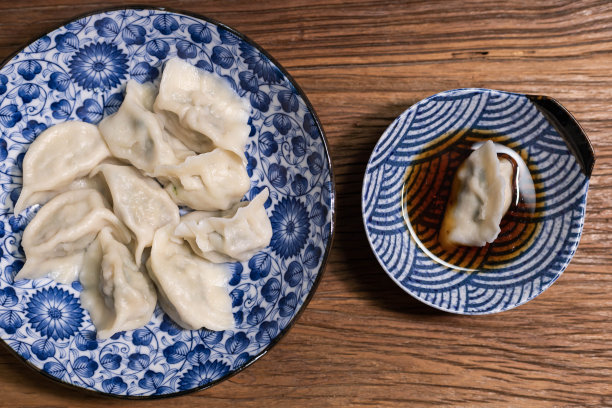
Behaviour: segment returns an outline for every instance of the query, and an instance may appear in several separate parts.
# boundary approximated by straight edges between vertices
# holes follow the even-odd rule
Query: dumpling
[[[135,262],[127,247],[115,239],[109,229],[105,228],[98,235],[97,239],[90,245],[85,256],[87,261],[80,278],[83,288],[80,299],[82,305],[89,313],[92,321],[97,330],[97,338],[104,339],[110,337],[117,332],[135,329],[143,326],[150,321],[156,304],[157,298],[153,284],[147,276]]]
[[[174,233],[188,242],[196,254],[215,263],[238,261],[247,261],[256,253],[269,245],[272,235],[271,224],[265,209],[264,204],[268,198],[269,192],[265,188],[250,202],[241,202],[234,209],[229,211],[223,216],[212,216],[204,212],[196,211],[184,215]]]
[[[498,159],[494,143],[489,140],[472,153],[460,166],[453,181],[451,193],[439,234],[439,242],[446,247],[452,247],[457,245],[472,246],[483,246],[494,241],[500,232],[500,221],[511,205],[514,186],[514,165],[506,159]]]
[[[176,224],[179,220],[179,210],[177,206],[157,182],[150,178],[142,175],[133,167],[108,164],[102,164],[94,170],[92,174],[102,173],[106,181],[112,196],[114,212],[132,232],[136,239],[135,260],[139,262],[144,248],[151,246],[155,230],[169,223]]]
[[[164,132],[160,118],[151,111],[155,95],[155,87],[150,84],[141,84],[132,80],[127,83],[125,99],[116,113],[103,119],[99,124],[100,131],[110,150],[115,157],[128,161],[137,168],[150,175],[154,175],[155,166],[162,164],[179,164],[186,157],[194,154],[178,140]]]
[[[176,57],[166,62],[154,107],[154,111],[163,115],[165,127],[173,135],[178,138],[189,148],[199,153],[211,151],[216,146],[233,152],[244,161],[244,150],[250,130],[248,123],[251,109],[247,100],[239,96],[225,80],[217,75],[198,68]]]
[[[78,253],[84,251],[95,238],[99,231],[106,227],[110,228],[116,238],[127,244],[131,239],[130,233],[113,212],[108,209],[102,195],[93,189],[82,189],[62,193],[55,197],[42,207],[25,229],[23,235],[21,243],[26,256],[26,263],[14,279],[37,279],[45,276],[58,277],[65,283],[69,278],[73,280],[81,266]],[[72,276],[67,270],[73,271]]]
[[[178,165],[168,166],[159,166],[156,171],[160,175],[160,179],[166,184],[166,190],[172,199],[179,205],[185,205],[195,210],[213,211],[229,209],[232,205],[240,200],[248,190],[250,186],[250,180],[245,167],[237,156],[230,152],[222,149],[215,149],[213,151],[186,158],[184,162]]]
[[[81,177],[76,179],[66,186],[50,191],[42,191],[36,192],[30,195],[30,199],[28,201],[32,203],[32,205],[39,204],[43,205],[57,195],[68,191],[80,189],[93,189],[101,193],[106,200],[110,202],[111,197],[105,182],[101,177]]]
[[[67,186],[76,179],[87,174],[99,163],[111,155],[96,126],[84,122],[70,121],[49,127],[37,137],[26,152],[23,162],[23,187],[14,211],[16,215],[29,206],[49,200],[56,192]]]
[[[226,330],[234,327],[234,318],[231,310],[232,304],[228,289],[229,272],[224,265],[211,263],[199,257],[192,252],[188,244],[173,235],[176,225],[169,224],[156,231],[150,257],[147,263],[147,269],[158,290],[159,302],[164,311],[177,323],[187,329],[199,329],[204,327],[210,330]]]

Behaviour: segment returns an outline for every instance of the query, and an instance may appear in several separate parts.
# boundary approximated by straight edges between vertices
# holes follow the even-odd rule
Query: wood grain
[[[209,390],[166,401],[137,402],[138,406],[339,406],[612,406],[612,189],[611,105],[612,95],[612,4],[607,1],[517,1],[507,5],[497,1],[440,1],[418,2],[359,0],[348,1],[330,0],[236,1],[170,0],[146,3],[204,14],[234,27],[264,47],[295,77],[310,99],[326,131],[334,164],[337,199],[337,229],[325,275],[313,300],[294,328],[263,358],[243,372]],[[566,106],[584,126],[596,151],[597,161],[591,181],[584,232],[578,251],[564,274],[544,295],[514,310],[491,316],[471,317],[450,315],[430,309],[407,295],[386,276],[370,251],[362,226],[360,207],[361,181],[370,152],[383,131],[398,114],[419,100],[439,91],[461,87],[481,87],[553,96]],[[0,1],[0,59],[10,55],[31,40],[76,15],[125,3],[117,1],[30,0],[28,2]],[[0,351],[0,405],[25,407],[124,406],[126,401],[107,399],[64,388],[29,370],[6,351]]]

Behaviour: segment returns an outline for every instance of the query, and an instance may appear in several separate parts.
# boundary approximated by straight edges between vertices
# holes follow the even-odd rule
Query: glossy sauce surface
[[[467,135],[451,146],[437,146],[433,144],[423,148],[423,153],[414,159],[405,176],[401,197],[402,211],[406,226],[415,241],[428,256],[435,261],[448,267],[469,272],[498,269],[510,263],[537,234],[541,227],[536,217],[537,213],[536,208],[542,204],[537,202],[535,188],[537,172],[530,164],[526,152],[513,149],[503,135],[487,132],[474,133],[467,131]],[[465,247],[445,248],[439,243],[438,234],[451,191],[452,182],[459,167],[480,143],[492,139],[498,148],[498,158],[509,160],[515,167],[515,184],[512,191],[518,190],[518,197],[514,196],[508,211],[502,219],[500,226],[501,232],[493,243],[480,247]],[[504,146],[511,149],[515,154],[510,154]],[[520,159],[528,165],[521,167]],[[530,175],[524,174],[527,166]]]

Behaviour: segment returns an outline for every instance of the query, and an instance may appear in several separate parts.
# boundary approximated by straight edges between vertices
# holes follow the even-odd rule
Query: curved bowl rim
[[[578,247],[579,241],[582,235],[583,228],[583,224],[581,225],[578,240],[576,247],[569,258],[555,278],[550,281],[542,290],[525,300],[514,304],[506,309],[496,311],[474,312],[457,311],[444,308],[434,304],[427,300],[420,297],[413,293],[394,277],[378,254],[375,250],[371,235],[368,231],[368,223],[365,215],[364,200],[366,190],[365,177],[372,162],[372,155],[371,155],[366,166],[362,182],[361,203],[362,220],[369,245],[379,264],[387,275],[392,279],[395,284],[405,292],[415,299],[433,308],[443,312],[456,315],[473,316],[481,316],[501,313],[509,311],[518,307],[534,299],[539,296],[553,285],[555,281],[561,277],[572,259]],[[541,95],[533,95],[487,88],[468,88],[459,88],[441,91],[431,95],[416,102],[411,105],[395,118],[392,121],[385,129],[379,138],[372,150],[374,152],[383,139],[384,135],[393,125],[397,120],[407,114],[418,105],[441,95],[459,91],[488,93],[493,92],[527,97],[531,96],[552,99],[567,112],[571,117],[576,125],[582,129],[578,122],[565,107],[556,100],[550,97]],[[590,179],[590,173],[586,173],[586,187],[583,198],[586,210],[588,187]],[[586,133],[583,133],[587,143],[591,145]],[[591,151],[593,162],[596,160],[591,146]],[[585,210],[581,215],[582,222],[585,216]],[[553,124],[546,118],[549,123]]]

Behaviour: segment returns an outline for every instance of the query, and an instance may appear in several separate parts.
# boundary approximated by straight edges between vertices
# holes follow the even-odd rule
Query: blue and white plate
[[[179,394],[209,387],[243,369],[267,352],[289,328],[311,298],[320,279],[330,246],[333,228],[334,188],[325,135],[310,104],[294,80],[257,45],[232,29],[202,17],[156,9],[130,8],[85,16],[67,24],[34,41],[6,62],[0,70],[0,207],[0,338],[24,361],[57,381],[114,396],[144,397]],[[13,278],[25,261],[20,244],[22,233],[31,216],[13,215],[13,206],[21,190],[21,162],[30,143],[47,127],[72,119],[96,123],[119,108],[125,83],[130,79],[158,82],[163,61],[176,56],[225,78],[253,107],[247,151],[248,169],[252,184],[248,199],[267,186],[272,192],[266,206],[274,231],[270,246],[247,262],[232,264],[231,291],[236,329],[223,332],[182,330],[157,307],[152,321],[141,329],[120,333],[105,341],[98,340],[88,313],[80,307],[80,284],[62,285],[47,279],[15,282]]]
[[[480,89],[457,89],[434,95],[409,108],[390,125],[378,142],[370,158],[363,183],[362,210],[366,232],[375,255],[386,272],[402,289],[423,302],[444,311],[463,314],[484,314],[504,311],[529,301],[547,289],[564,271],[577,248],[583,225],[588,184],[594,161],[594,154],[586,136],[572,116],[559,104],[551,98]],[[460,248],[448,252],[438,244],[437,235],[455,172],[474,144],[487,139],[503,144],[520,154],[527,164],[535,185],[535,192],[528,195],[536,201],[530,204],[524,203],[510,211],[501,224],[502,232],[494,243],[483,248]]]

